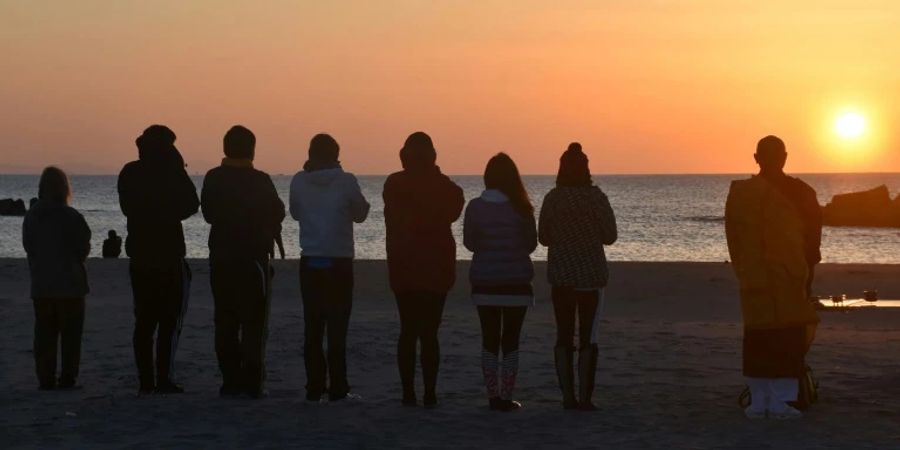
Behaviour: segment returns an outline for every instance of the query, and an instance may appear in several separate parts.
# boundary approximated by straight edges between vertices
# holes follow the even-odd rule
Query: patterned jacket
[[[545,196],[540,213],[538,231],[540,243],[548,247],[548,281],[555,286],[588,289],[605,287],[609,277],[604,245],[612,245],[617,240],[617,227],[614,213],[606,195],[596,186],[573,187],[567,186],[557,186]]]

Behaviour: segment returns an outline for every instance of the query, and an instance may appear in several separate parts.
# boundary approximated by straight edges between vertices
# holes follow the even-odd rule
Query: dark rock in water
[[[892,201],[888,188],[883,185],[867,191],[835,195],[830,202],[823,209],[823,220],[825,225],[834,226],[881,227],[900,227],[900,196]]]
[[[20,199],[15,200],[13,199],[2,199],[0,202],[0,215],[5,216],[24,216],[26,212],[26,209],[24,201]]]

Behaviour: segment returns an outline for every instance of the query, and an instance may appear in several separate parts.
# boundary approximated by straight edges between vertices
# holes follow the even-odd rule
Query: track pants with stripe
[[[266,375],[265,358],[270,302],[270,284],[272,273],[269,261],[243,260],[238,261],[222,260],[210,262],[210,278],[215,306],[215,347],[220,369],[223,377],[223,391],[236,392],[244,392],[254,395],[262,394]]]
[[[187,309],[191,274],[189,267],[183,259],[177,258],[164,262],[148,262],[131,259],[130,272],[134,301],[135,326],[133,337],[134,352],[141,388],[148,389],[172,382],[175,356],[182,327],[183,319]],[[156,334],[156,351],[154,368],[154,334]]]

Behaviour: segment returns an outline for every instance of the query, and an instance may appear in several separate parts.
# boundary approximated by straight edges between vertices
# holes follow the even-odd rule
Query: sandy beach
[[[527,317],[523,332],[520,378],[517,395],[526,408],[508,414],[489,411],[484,397],[479,362],[480,335],[476,313],[467,296],[467,262],[458,263],[459,280],[447,303],[441,335],[443,357],[439,382],[440,408],[430,411],[402,407],[394,356],[399,323],[383,260],[356,262],[356,293],[348,343],[349,382],[364,400],[312,405],[303,399],[302,320],[296,261],[278,261],[268,343],[268,400],[219,399],[219,374],[213,349],[213,309],[206,261],[191,260],[195,278],[177,360],[177,378],[189,392],[181,396],[135,398],[136,380],[131,343],[133,320],[126,260],[89,260],[92,294],[88,297],[79,392],[38,392],[31,351],[33,315],[26,262],[21,259],[0,259],[0,441],[4,448],[480,448],[495,446],[507,448],[900,448],[900,307],[821,313],[822,322],[809,361],[821,381],[820,400],[800,422],[747,421],[735,401],[742,387],[740,348],[741,328],[735,282],[729,266],[723,263],[612,263],[612,281],[606,296],[595,401],[601,409],[596,414],[562,411],[552,359],[555,329],[543,263],[537,263],[537,303]],[[817,274],[816,293],[860,295],[864,289],[877,288],[883,298],[900,298],[900,265],[822,265]]]

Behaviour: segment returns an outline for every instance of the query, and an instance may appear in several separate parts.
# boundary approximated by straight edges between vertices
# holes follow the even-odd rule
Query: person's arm
[[[200,203],[201,201],[201,211],[205,221],[210,224],[213,225],[220,222],[220,218],[219,195],[217,191],[215,179],[210,173],[207,173],[202,185],[201,190]]]
[[[30,211],[25,216],[22,227],[22,239],[23,247],[27,255],[30,254],[35,250],[36,238],[33,228],[33,217]]]
[[[78,261],[82,261],[86,260],[90,253],[91,247],[91,231],[83,216],[79,212],[74,212],[75,219],[74,228],[74,253]]]
[[[185,170],[180,170],[175,179],[176,187],[174,195],[177,208],[175,212],[179,221],[183,221],[197,213],[199,209],[200,203],[195,186]]]
[[[600,224],[602,232],[601,241],[604,245],[611,245],[616,242],[618,236],[617,233],[617,225],[615,215],[607,196],[601,192],[598,199],[599,205],[601,211]]]
[[[281,224],[286,216],[285,206],[278,193],[271,178],[267,174],[265,176],[267,183],[269,210],[270,223],[272,224],[273,238],[275,234],[280,234]]]
[[[539,215],[538,226],[538,240],[540,244],[548,247],[553,244],[552,219],[552,191],[544,197]]]
[[[446,211],[449,222],[452,223],[459,219],[462,213],[465,202],[464,194],[462,189],[448,178],[447,180],[450,185],[450,189]]]
[[[356,223],[361,223],[365,221],[370,210],[370,204],[365,198],[361,191],[361,188],[356,177],[351,175],[350,180],[351,185],[350,190],[350,211],[352,220]]]
[[[525,226],[524,233],[525,243],[525,247],[528,251],[529,254],[533,253],[536,249],[538,244],[536,224],[533,214],[529,214],[525,219]]]
[[[299,221],[301,217],[301,204],[300,200],[301,196],[300,180],[297,178],[301,175],[298,173],[292,178],[289,193],[289,212],[293,220]]]
[[[126,165],[120,172],[117,182],[117,188],[120,208],[123,214],[127,217],[134,217],[136,213],[134,206],[138,203],[135,198],[136,197],[136,193],[134,189],[132,179],[133,175],[129,165]]]
[[[740,246],[735,222],[734,211],[734,184],[733,181],[726,201],[725,210],[725,229],[727,245],[733,268],[735,264],[739,259],[739,250]]]
[[[466,208],[463,223],[463,243],[465,248],[474,253],[477,248],[477,238],[478,232],[476,229],[476,223],[473,217],[473,203],[469,201],[469,204]]]

